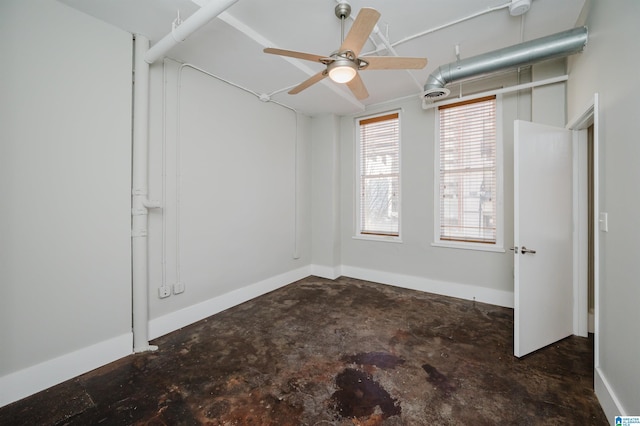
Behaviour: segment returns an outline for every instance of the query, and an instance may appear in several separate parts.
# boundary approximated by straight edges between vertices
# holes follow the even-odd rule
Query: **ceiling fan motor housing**
[[[335,14],[337,18],[342,19],[347,19],[350,15],[351,11],[351,7],[349,3],[342,1],[337,4],[334,10],[335,10]]]

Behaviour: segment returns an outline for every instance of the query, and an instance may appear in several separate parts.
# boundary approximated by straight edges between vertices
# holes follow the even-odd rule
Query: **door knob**
[[[522,246],[521,253],[524,254],[528,253],[535,254],[536,254],[536,250],[528,249],[524,246]]]

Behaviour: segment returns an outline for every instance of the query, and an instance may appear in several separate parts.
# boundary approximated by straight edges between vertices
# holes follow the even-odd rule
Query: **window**
[[[399,237],[400,231],[399,211],[400,207],[400,161],[399,112],[360,119],[357,127],[358,135],[357,153],[358,169],[358,204],[359,208],[358,221],[358,236],[369,237]]]
[[[447,245],[462,246],[466,248],[495,247],[502,246],[499,202],[501,184],[497,167],[500,155],[497,119],[497,104],[495,96],[441,106],[437,113],[437,148],[436,160],[439,172],[436,178],[436,194],[438,198],[436,203],[436,243]]]

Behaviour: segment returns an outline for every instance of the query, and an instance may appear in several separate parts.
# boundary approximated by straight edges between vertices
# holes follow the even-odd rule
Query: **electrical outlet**
[[[179,294],[184,292],[185,290],[185,284],[182,282],[176,282],[173,286],[173,293],[175,294]]]
[[[158,292],[159,298],[166,298],[170,296],[171,294],[171,287],[168,285],[163,285],[158,288]]]

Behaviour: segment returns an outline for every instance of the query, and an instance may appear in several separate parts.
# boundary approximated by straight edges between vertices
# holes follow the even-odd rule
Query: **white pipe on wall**
[[[132,300],[134,352],[143,352],[157,349],[157,346],[148,345],[148,209],[160,207],[158,203],[148,200],[148,134],[149,100],[149,64],[145,62],[144,57],[149,48],[149,40],[143,36],[136,34],[134,48],[134,82],[133,105],[133,137],[132,160]]]
[[[152,46],[145,55],[144,59],[148,64],[152,64],[158,59],[166,54],[173,47],[184,40],[197,30],[213,19],[229,7],[239,0],[211,0],[205,4],[196,12],[184,21],[163,38]]]
[[[132,287],[133,345],[134,352],[156,351],[157,347],[148,343],[148,291],[149,287],[148,276],[148,209],[160,207],[159,203],[151,201],[147,198],[148,190],[148,137],[149,115],[149,65],[165,54],[173,47],[239,0],[211,0],[157,43],[150,50],[148,38],[139,34],[135,37],[133,117],[132,214]]]

